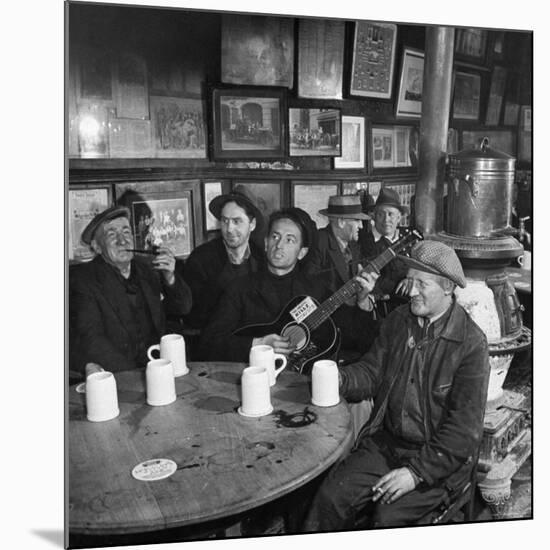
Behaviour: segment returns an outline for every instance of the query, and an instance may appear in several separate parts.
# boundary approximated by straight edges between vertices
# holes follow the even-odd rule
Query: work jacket
[[[445,485],[451,491],[460,487],[468,480],[477,455],[483,434],[483,424],[489,377],[488,349],[485,335],[460,305],[453,301],[447,323],[438,336],[418,344],[418,352],[431,357],[430,363],[425,366],[422,384],[421,406],[424,412],[425,441],[404,466],[408,466],[429,485]],[[368,422],[358,435],[357,441],[382,429],[388,398],[397,377],[407,370],[405,357],[411,345],[417,345],[410,338],[412,323],[418,323],[418,318],[411,313],[409,305],[404,305],[393,311],[382,324],[379,335],[369,352],[356,363],[341,369],[341,392],[349,401],[358,401],[370,397],[374,398],[373,412]]]

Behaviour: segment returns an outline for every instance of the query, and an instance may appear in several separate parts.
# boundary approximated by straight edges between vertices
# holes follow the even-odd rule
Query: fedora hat
[[[450,280],[462,288],[466,287],[466,279],[459,258],[453,249],[441,242],[433,240],[426,240],[415,244],[411,251],[410,257],[399,255],[400,259],[411,268],[430,273],[442,276]]]
[[[238,185],[230,193],[217,196],[210,202],[209,207],[210,212],[219,220],[221,217],[221,212],[226,203],[230,202],[234,202],[246,211],[250,215],[254,217],[256,221],[256,228],[259,229],[263,224],[263,217],[261,212],[257,207],[255,198],[249,190],[245,186]]]
[[[81,241],[86,244],[90,245],[98,228],[105,222],[120,217],[125,217],[130,219],[130,212],[128,208],[124,206],[111,206],[94,217],[84,229],[81,236]]]
[[[363,212],[361,200],[358,195],[334,195],[329,197],[328,208],[320,210],[319,214],[331,217],[337,217],[350,219],[367,220],[372,218]]]
[[[391,206],[397,208],[404,215],[408,214],[409,210],[406,206],[401,205],[398,194],[395,190],[388,188],[382,188],[377,199],[375,204],[375,208],[379,206]]]

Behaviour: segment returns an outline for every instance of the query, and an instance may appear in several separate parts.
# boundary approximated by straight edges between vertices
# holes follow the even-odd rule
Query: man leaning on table
[[[424,241],[412,247],[411,258],[403,258],[408,266],[407,278],[411,289],[411,303],[399,307],[387,317],[373,346],[359,361],[340,370],[340,393],[350,401],[374,397],[374,408],[370,418],[361,431],[350,454],[329,473],[316,494],[303,527],[304,532],[331,531],[352,529],[358,526],[383,527],[413,525],[445,502],[469,480],[475,463],[482,436],[489,372],[486,337],[453,296],[455,286],[465,287],[466,281],[458,257],[452,249],[437,241]]]
[[[175,270],[175,260],[173,252],[165,247],[160,247],[156,255],[140,256],[130,251],[134,245],[129,221],[130,211],[124,206],[113,206],[95,216],[82,233],[81,240],[90,246],[97,255],[89,263],[77,266],[71,272],[69,283],[69,304],[71,324],[71,339],[70,344],[71,370],[82,372],[86,364],[94,363],[109,371],[119,371],[145,366],[147,359],[146,352],[149,346],[158,342],[165,329],[165,314],[182,315],[190,311],[191,305],[191,291]]]
[[[287,208],[275,212],[270,216],[265,243],[267,267],[256,273],[251,273],[233,282],[224,292],[212,317],[201,335],[200,356],[207,360],[247,361],[251,345],[266,344],[272,346],[275,352],[290,355],[294,349],[288,338],[274,333],[255,338],[233,334],[235,330],[247,325],[274,322],[288,302],[299,295],[310,296],[321,302],[331,294],[324,277],[316,276],[299,268],[299,262],[305,258],[310,248],[315,246],[317,228],[308,214],[300,208]],[[368,294],[374,286],[376,276],[370,274],[357,278],[363,288],[357,300],[357,306],[369,309],[373,308]],[[339,317],[348,306],[344,305],[332,315],[337,326]]]

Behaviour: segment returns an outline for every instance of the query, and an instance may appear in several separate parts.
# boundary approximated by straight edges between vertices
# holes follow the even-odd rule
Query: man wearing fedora
[[[329,224],[318,231],[318,240],[316,249],[313,254],[312,263],[327,282],[329,290],[334,293],[353,277],[357,274],[361,264],[361,253],[358,243],[359,232],[363,222],[368,222],[371,217],[363,212],[361,200],[358,195],[334,195],[329,198],[328,207],[319,211],[320,215],[328,216]],[[376,333],[376,328],[371,315],[358,308],[349,308],[347,312],[347,327],[343,328],[343,347],[349,349],[356,349],[364,353],[372,342]],[[352,300],[348,305],[353,306],[356,301]]]
[[[96,215],[82,232],[81,240],[90,246],[97,255],[88,263],[76,266],[71,271],[69,279],[70,341],[70,356],[71,370],[83,373],[86,364],[94,363],[109,371],[119,371],[145,366],[147,359],[146,352],[149,346],[158,342],[165,331],[166,314],[181,316],[191,309],[191,291],[180,276],[175,271],[175,260],[173,252],[168,248],[160,247],[155,255],[139,256],[133,253],[134,242],[129,220],[130,212],[125,206],[113,206]]]
[[[226,288],[210,321],[201,334],[200,354],[205,360],[247,361],[251,345],[268,344],[278,353],[288,355],[295,351],[288,338],[276,333],[270,333],[255,337],[235,334],[236,330],[248,325],[273,323],[286,305],[296,296],[310,296],[321,302],[331,295],[324,277],[312,275],[307,271],[300,268],[300,264],[307,256],[310,248],[315,242],[317,230],[311,217],[302,209],[293,207],[279,210],[270,215],[265,241],[266,268],[239,278]],[[358,301],[359,307],[368,307],[368,293],[374,286],[375,277],[358,278],[363,288]],[[343,310],[349,306],[343,306],[332,315],[338,327]]]
[[[489,377],[488,348],[485,335],[454,298],[455,285],[465,288],[466,280],[456,252],[442,243],[430,240],[418,243],[413,247],[410,258],[402,257],[408,267],[407,278],[410,284],[410,303],[394,310],[382,323],[380,333],[371,349],[357,362],[340,369],[340,392],[349,402],[373,396],[374,407],[370,418],[360,432],[349,455],[330,471],[316,494],[303,527],[304,532],[345,530],[367,525],[374,528],[412,525],[426,521],[430,514],[460,491],[469,480],[475,467],[483,432],[483,424]]]
[[[372,260],[382,253],[400,238],[399,226],[403,215],[408,214],[408,209],[400,203],[397,192],[388,188],[382,188],[374,206],[374,224],[365,225],[361,230],[359,236],[361,255],[368,260]],[[383,316],[396,307],[406,302],[403,297],[407,292],[407,286],[405,280],[407,269],[404,263],[397,258],[384,267],[377,282],[373,295],[379,299],[377,311]]]
[[[220,222],[220,236],[195,248],[185,263],[183,270],[184,278],[191,288],[193,296],[193,307],[189,315],[185,316],[185,322],[194,328],[202,329],[207,324],[216,308],[221,295],[230,282],[241,276],[257,272],[264,263],[264,252],[250,237],[255,230],[261,230],[263,218],[252,197],[248,196],[245,188],[241,187],[228,194],[217,196],[210,202],[209,210]]]

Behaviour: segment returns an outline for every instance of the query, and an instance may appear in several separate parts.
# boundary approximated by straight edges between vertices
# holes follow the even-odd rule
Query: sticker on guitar
[[[289,313],[294,320],[298,323],[300,323],[309,316],[312,312],[316,310],[318,306],[316,304],[311,297],[307,296],[304,300],[302,300],[299,304],[289,311]]]

